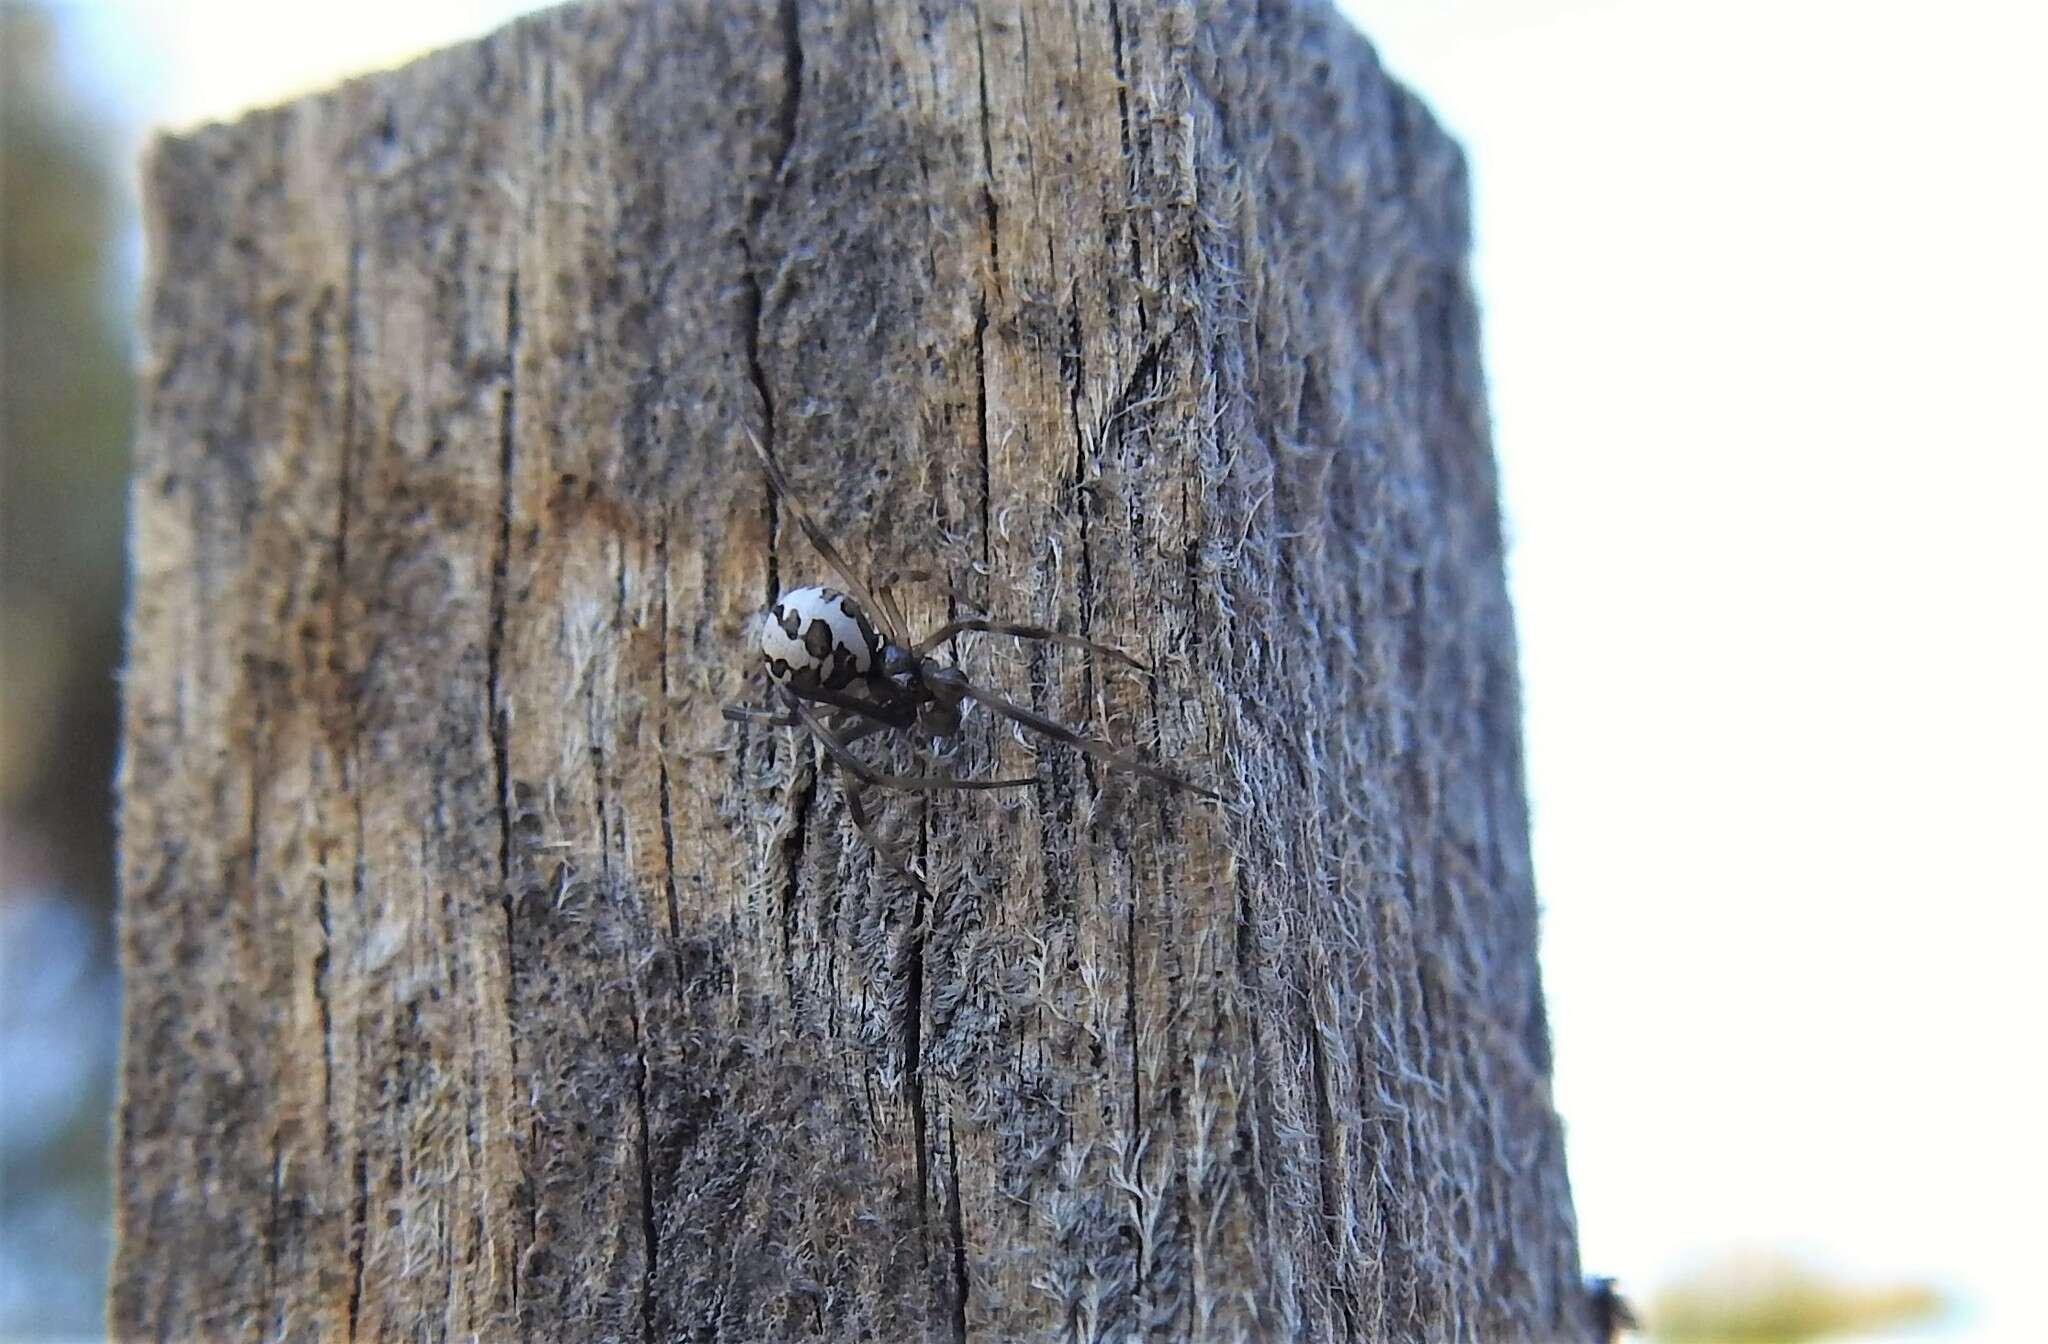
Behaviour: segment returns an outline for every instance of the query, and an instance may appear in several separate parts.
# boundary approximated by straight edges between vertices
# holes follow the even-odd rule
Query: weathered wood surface
[[[1556,1339],[1587,1331],[1549,1070],[1518,750],[1514,654],[1466,262],[1466,190],[1458,151],[1343,24],[1316,5],[761,6],[643,1],[557,10],[390,74],[158,145],[149,167],[152,272],[122,796],[126,1037],[112,1318],[119,1338],[584,1339]],[[960,641],[965,667],[1014,697],[1134,743],[1235,794],[1224,808],[1113,775],[980,722],[968,764],[1044,777],[1023,795],[892,800],[892,826],[930,869],[931,908],[872,860],[806,739],[722,721],[722,704],[761,699],[748,622],[780,585],[825,575],[743,445],[755,426],[845,548],[883,568],[936,564],[969,600],[1134,647],[1159,669],[1152,682],[992,638]],[[913,621],[943,620],[947,595],[913,587]]]

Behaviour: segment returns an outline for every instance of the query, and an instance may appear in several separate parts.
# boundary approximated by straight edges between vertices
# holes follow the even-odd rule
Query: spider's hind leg
[[[905,878],[925,900],[928,909],[931,894],[924,881],[894,844],[883,837],[870,816],[864,803],[865,785],[841,772],[842,786],[850,815],[860,833],[879,861]]]
[[[783,727],[796,726],[803,721],[787,709],[762,709],[733,705],[724,707],[723,716],[730,721],[744,723],[748,722],[763,723],[773,726]]]
[[[1039,781],[1034,777],[995,779],[963,779],[940,775],[895,775],[875,769],[862,762],[848,748],[844,739],[821,719],[804,700],[786,692],[789,705],[824,748],[830,758],[848,774],[866,785],[912,791],[983,790],[1034,786]]]

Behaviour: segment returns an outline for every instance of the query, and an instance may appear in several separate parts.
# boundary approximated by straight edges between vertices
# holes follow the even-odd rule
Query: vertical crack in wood
[[[316,882],[316,914],[321,943],[313,965],[313,991],[322,1039],[322,1107],[325,1124],[324,1142],[332,1143],[335,1132],[332,1101],[333,1058],[332,1053],[332,1021],[328,981],[330,970],[332,939],[329,883],[324,874]],[[323,847],[319,860],[323,869],[326,855]]]
[[[246,905],[256,920],[261,920],[263,800],[268,761],[268,708],[265,688],[260,681],[251,690],[249,796],[246,821],[248,844]],[[271,1108],[269,1141],[271,1164],[269,1199],[263,1238],[262,1254],[265,1274],[265,1294],[276,1306],[276,1268],[280,1210],[279,1193],[281,1130],[285,1120],[281,1108]],[[283,1079],[274,1077],[269,1081],[274,1092]],[[245,675],[256,678],[268,675],[253,669]],[[273,1056],[272,1069],[280,1066]]]
[[[1133,1168],[1128,1175],[1135,1247],[1134,1295],[1143,1295],[1147,1274],[1145,1225],[1146,1205],[1142,1176],[1142,1155],[1146,1146],[1144,1103],[1139,1055],[1138,1020],[1138,996],[1137,921],[1138,887],[1134,879],[1130,885],[1126,908],[1125,1025],[1128,1040],[1131,1125],[1129,1140]]]
[[[1081,404],[1086,383],[1085,339],[1080,317],[1079,280],[1069,291],[1067,347],[1060,369],[1068,391],[1069,419],[1074,438],[1073,480],[1079,561],[1076,575],[1078,632],[1087,639],[1094,631],[1090,493],[1087,468],[1090,437],[1084,427]],[[1096,681],[1093,658],[1081,660],[1083,704],[1093,706]],[[1089,787],[1099,793],[1100,777],[1093,757],[1081,752],[1079,764]],[[1098,435],[1093,446],[1099,455],[1107,446],[1107,435]],[[1100,809],[1090,808],[1091,820]],[[1058,613],[1048,613],[1056,622]]]
[[[281,1148],[277,1129],[273,1127],[270,1146],[270,1167],[268,1229],[263,1248],[265,1294],[271,1300],[272,1314],[271,1334],[283,1339],[284,1307],[277,1290],[277,1262],[278,1258],[277,1231],[281,1201]]]
[[[774,175],[779,178],[796,138],[802,91],[803,63],[798,0],[781,0],[778,15],[785,70],[783,97],[778,111],[777,122],[780,144],[773,160]]]
[[[925,941],[924,926],[927,915],[923,884],[915,886],[906,958],[904,1024],[904,1078],[913,1134],[918,1232],[921,1258],[928,1267],[931,1253],[929,1226],[930,1135],[927,1126],[926,1099],[921,1067],[925,964]]]
[[[967,1312],[970,1288],[964,1227],[963,1201],[959,1168],[959,1146],[953,1113],[949,1109],[947,1119],[950,1179],[949,1217],[953,1246],[952,1266],[954,1279],[953,1318],[955,1337],[962,1344],[968,1339]]]
[[[790,832],[784,843],[786,875],[781,923],[782,933],[783,968],[792,1003],[795,999],[795,933],[801,870],[807,844],[809,822],[819,785],[820,767],[812,756],[811,761],[798,763],[799,781],[793,782],[792,818]],[[804,736],[802,750],[811,750],[810,737]]]
[[[1092,638],[1096,625],[1094,618],[1094,573],[1092,539],[1092,494],[1088,479],[1088,453],[1091,437],[1084,431],[1081,406],[1086,378],[1078,283],[1069,296],[1071,371],[1068,385],[1070,418],[1075,440],[1073,495],[1079,557],[1076,571],[1078,632],[1085,638]],[[1093,710],[1098,682],[1093,657],[1079,660],[1083,705]],[[1102,776],[1093,757],[1079,752],[1079,765],[1088,787],[1099,796]],[[1098,435],[1093,445],[1098,458],[1107,446],[1106,438]],[[1100,808],[1090,805],[1090,830],[1095,830]]]
[[[519,272],[515,266],[508,278],[505,312],[505,383],[500,397],[498,526],[491,568],[490,625],[486,655],[488,732],[491,740],[499,831],[499,891],[504,920],[506,966],[505,1011],[513,1068],[517,1069],[518,1053],[516,900],[512,880],[513,811],[509,770],[509,718],[501,681],[507,604],[514,497],[514,472],[517,432],[517,378],[521,328]],[[515,1312],[519,1301],[519,1268],[525,1256],[515,1253],[510,1293]],[[538,1203],[528,1200],[528,1246],[537,1234]]]
[[[987,284],[977,298],[973,336],[974,341],[980,483],[982,568],[985,579],[991,572],[992,556],[991,530],[989,406],[986,341],[990,300]],[[976,10],[976,53],[982,157],[982,199],[989,268],[988,284],[1000,284],[1001,268],[998,207],[994,187],[991,108],[983,18],[978,6]]]
[[[333,677],[343,657],[349,578],[349,540],[356,457],[357,362],[362,244],[351,233],[342,308],[342,380],[338,453],[336,518],[324,672]],[[331,1145],[337,1132],[333,1110],[333,1038],[330,987],[332,932],[329,883],[325,875],[327,855],[324,846],[317,857],[320,870],[317,913],[321,944],[314,963],[313,988],[322,1036],[322,1107],[325,1126],[324,1141]],[[360,716],[351,691],[345,701],[350,759],[333,762],[338,783],[346,793],[359,789],[361,781],[353,776],[353,762],[360,759]]]
[[[593,785],[593,802],[597,823],[601,881],[604,891],[612,891],[611,826],[606,794],[605,755],[601,740],[593,733],[589,752]],[[594,720],[597,713],[594,686],[586,697]]]
[[[352,1210],[349,1253],[351,1280],[346,1309],[347,1337],[353,1343],[357,1339],[364,1280],[368,1210],[367,1159],[365,1151],[359,1147],[353,1164],[354,1198]]]
[[[654,1306],[660,1245],[656,1219],[651,1161],[651,1140],[646,1099],[648,1074],[646,1041],[643,1032],[640,1005],[636,1003],[632,1015],[636,1068],[633,1084],[638,1126],[636,1153],[638,1163],[644,1262],[640,1298],[643,1344],[655,1344]],[[634,992],[636,999],[640,991],[636,982]]]
[[[781,180],[797,137],[804,67],[797,0],[782,0],[777,13],[783,60],[783,88],[776,114],[778,142],[771,156],[768,181],[749,204],[746,229],[741,238],[744,353],[748,375],[761,407],[763,441],[772,451],[778,447],[776,403],[762,358],[763,290],[757,258],[759,231],[778,195]],[[791,833],[785,846],[788,876],[783,899],[782,936],[784,973],[792,1003],[796,993],[793,956],[797,900],[810,816],[819,784],[819,770],[814,761],[807,778],[795,787]],[[779,551],[780,512],[775,490],[763,479],[767,533],[767,600],[772,603],[780,594]]]
[[[986,337],[989,320],[990,293],[984,284],[975,306],[974,341],[980,483],[982,566],[984,578],[990,575],[992,562],[989,411]],[[1000,284],[999,214],[994,185],[991,108],[983,16],[978,5],[976,11],[976,58],[982,157],[982,198],[990,284]]]
[[[267,764],[266,738],[268,711],[264,689],[260,684],[253,688],[250,733],[249,797],[245,823],[248,836],[248,901],[252,908],[259,906],[260,873],[263,859],[262,838],[264,775]]]
[[[744,284],[750,311],[746,350],[751,379],[761,407],[763,442],[772,446],[776,442],[774,404],[758,360],[758,337],[760,298],[759,284],[752,274],[751,249],[744,249],[748,255],[748,274]],[[766,563],[766,603],[772,605],[781,595],[779,567],[779,503],[774,490],[763,480],[763,513],[768,541]]]
[[[659,713],[657,731],[659,804],[668,928],[672,946],[680,940],[675,842],[670,775],[668,763],[671,750],[671,691],[669,661],[670,620],[670,582],[668,544],[669,520],[665,514],[660,523],[656,544],[656,562],[659,572],[657,650]]]
[[[980,518],[983,571],[985,578],[990,574],[992,559],[992,538],[991,534],[989,404],[985,341],[988,319],[985,297],[976,307],[974,331],[977,410],[977,435],[980,475]]]
[[[507,713],[501,682],[514,493],[513,474],[516,440],[518,343],[520,326],[519,277],[515,268],[507,287],[505,385],[500,394],[498,530],[492,564],[490,630],[487,648],[487,692],[500,828],[499,875],[510,935],[513,902],[510,887],[512,832]]]
[[[601,878],[605,891],[613,892],[613,811],[604,747],[606,717],[600,710],[599,679],[594,663],[579,670],[585,681],[585,699],[592,771],[592,794],[597,823]],[[625,548],[621,541],[613,543],[615,562],[614,586],[615,600],[612,629],[622,633],[627,627],[627,576]],[[610,672],[616,678],[616,666]]]
[[[979,112],[982,152],[982,197],[985,221],[988,233],[987,243],[992,275],[1000,270],[1000,252],[998,230],[998,209],[994,189],[992,134],[992,112],[987,73],[987,61],[983,15],[977,5],[976,14],[976,50]]]
[[[1119,115],[1121,152],[1126,165],[1133,197],[1137,195],[1139,167],[1132,130],[1122,17],[1116,0],[1109,0],[1107,11],[1109,20]],[[1140,239],[1133,208],[1124,214],[1124,229],[1128,242],[1131,282],[1142,285],[1142,273]],[[1134,302],[1141,336],[1148,330],[1148,318],[1141,298]],[[1139,203],[1134,199],[1131,204],[1134,208]]]
[[[760,357],[760,337],[763,297],[754,259],[754,247],[750,237],[743,236],[740,241],[743,266],[741,289],[743,308],[743,347],[748,376],[759,403],[761,418],[761,440],[773,451],[777,446],[775,403]],[[779,502],[772,486],[763,475],[764,512],[767,540],[767,601],[772,604],[780,595],[779,558],[777,540],[779,533]],[[755,207],[754,226],[766,208],[765,199]]]
[[[545,153],[553,143],[557,124],[556,103],[556,76],[554,52],[551,48],[544,48],[542,56],[542,75],[538,101],[539,105],[537,120],[539,148]]]
[[[777,447],[775,403],[761,358],[764,295],[757,260],[757,233],[779,193],[780,182],[797,137],[803,73],[803,57],[797,0],[783,0],[778,9],[778,24],[783,50],[783,88],[776,114],[778,142],[770,158],[768,181],[757,191],[747,208],[747,223],[739,242],[743,265],[741,289],[744,322],[743,341],[748,375],[761,407],[762,441],[772,450]],[[779,530],[779,507],[773,490],[765,487],[768,538],[768,599],[771,603],[780,593],[780,585],[775,540]]]

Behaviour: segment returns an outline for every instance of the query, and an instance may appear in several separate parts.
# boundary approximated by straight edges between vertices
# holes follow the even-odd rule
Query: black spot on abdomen
[[[854,651],[842,645],[835,647],[831,660],[831,672],[825,683],[828,689],[842,689],[851,683],[858,675],[856,655]]]

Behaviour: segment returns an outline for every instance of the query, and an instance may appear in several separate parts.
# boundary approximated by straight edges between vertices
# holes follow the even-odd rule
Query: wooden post
[[[157,145],[148,170],[151,272],[122,797],[126,1025],[112,1321],[121,1339],[1547,1339],[1588,1336],[1537,975],[1512,634],[1466,258],[1466,187],[1458,149],[1337,18],[1310,2],[989,7],[628,1],[561,8],[399,70]],[[1229,791],[1219,808],[975,719],[966,766],[1042,777],[1021,795],[891,796],[888,827],[927,869],[929,903],[870,854],[808,738],[722,720],[724,704],[763,701],[749,621],[781,587],[828,577],[744,443],[760,432],[822,522],[860,562],[946,575],[904,590],[919,625],[970,603],[1132,647],[1152,679],[993,636],[959,641],[970,675]]]

